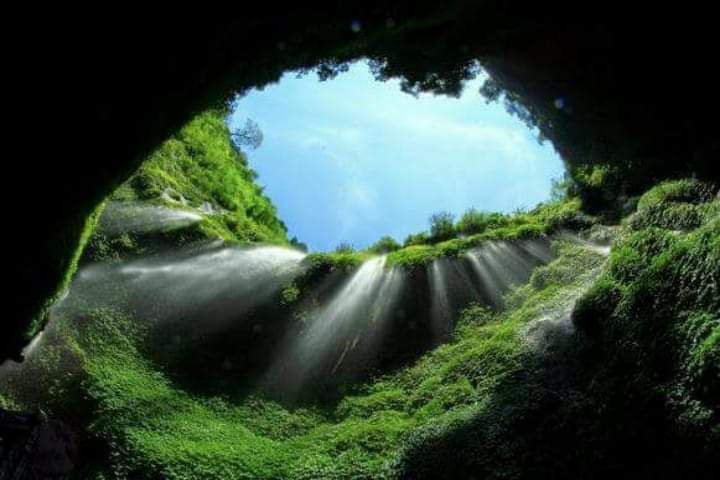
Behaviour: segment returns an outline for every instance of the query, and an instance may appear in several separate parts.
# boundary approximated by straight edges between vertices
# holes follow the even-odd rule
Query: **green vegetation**
[[[718,202],[711,202],[713,195],[712,185],[694,180],[679,180],[664,182],[650,190],[638,200],[638,211],[629,218],[629,225],[636,230],[651,227],[679,230],[692,230],[702,225],[712,218],[718,216],[720,209]]]
[[[336,246],[334,253],[339,254],[344,254],[346,255],[351,254],[355,252],[355,249],[352,244],[345,242],[343,242]]]
[[[227,111],[211,110],[200,114],[154,151],[131,178],[118,188],[108,200],[114,208],[102,220],[122,225],[125,216],[129,222],[140,213],[133,210],[139,205],[152,206],[189,213],[200,217],[199,221],[181,227],[171,226],[147,232],[109,232],[102,228],[96,230],[85,253],[85,259],[95,261],[111,261],[211,239],[221,239],[227,243],[287,243],[286,228],[277,217],[275,207],[255,182],[256,174],[247,164],[246,156],[231,142],[231,134],[225,122]]]
[[[506,218],[502,214],[496,213],[481,212],[474,208],[471,208],[465,212],[457,223],[455,228],[459,234],[470,235],[481,233],[489,229],[496,228],[506,225]]]
[[[454,215],[448,212],[439,212],[432,215],[429,220],[430,226],[430,233],[429,238],[431,242],[435,243],[450,239],[456,235],[454,224]]]
[[[349,273],[356,268],[363,262],[373,256],[373,253],[368,251],[341,251],[337,252],[323,253],[312,253],[308,255],[306,261],[309,266],[308,273],[311,276],[319,272],[328,273],[331,271],[338,270]]]
[[[262,388],[207,394],[190,389],[156,361],[167,337],[153,335],[146,324],[121,305],[103,305],[102,300],[75,293],[73,308],[58,311],[43,337],[42,354],[31,357],[20,370],[5,376],[0,395],[0,405],[41,411],[84,428],[83,435],[107,446],[108,456],[84,468],[80,476],[100,479],[115,478],[222,479],[226,478],[311,479],[384,478],[394,474],[411,445],[427,431],[488,406],[495,390],[521,367],[526,348],[522,331],[541,314],[558,314],[590,281],[604,259],[591,248],[557,240],[558,260],[536,270],[530,284],[512,293],[509,310],[497,312],[480,305],[470,305],[461,315],[451,341],[414,361],[363,382],[343,385],[339,401],[316,400],[290,406],[272,399]],[[227,242],[287,242],[284,229],[269,201],[253,183],[254,175],[247,167],[243,156],[233,148],[220,111],[201,114],[151,155],[146,163],[109,200],[112,205],[150,205],[202,214],[200,222],[146,233],[95,231],[85,255],[86,260],[112,261],[217,237]],[[306,300],[308,290],[337,271],[340,281],[376,254],[388,254],[388,266],[415,267],[439,256],[453,256],[489,240],[535,238],[593,222],[581,214],[577,200],[542,205],[530,211],[508,215],[467,213],[456,227],[449,215],[434,216],[430,236],[419,235],[420,244],[402,247],[392,238],[384,237],[366,251],[355,251],[350,245],[340,245],[335,252],[309,254],[304,261],[306,273],[283,288],[277,300],[289,310]],[[206,202],[212,206],[211,213],[198,209]],[[216,387],[208,378],[208,391]],[[295,238],[289,244],[302,246]]]
[[[276,211],[270,200],[255,182],[256,174],[248,165],[245,156],[232,144],[230,132],[225,122],[227,112],[220,110],[209,110],[197,116],[150,155],[137,172],[111,196],[110,201],[127,202],[141,202],[160,205],[170,208],[190,210],[202,214],[203,218],[196,227],[196,234],[192,238],[219,238],[231,242],[258,242],[287,243],[285,226],[277,217]]]
[[[700,204],[712,201],[714,187],[710,184],[693,179],[682,179],[663,182],[657,185],[642,195],[638,201],[638,209],[642,210],[651,206],[671,202],[678,202],[696,204]]]
[[[540,289],[528,285],[513,309],[497,314],[479,306],[468,307],[451,342],[437,348],[407,368],[346,389],[346,396],[338,403],[316,403],[289,408],[265,397],[260,389],[255,393],[202,397],[183,390],[149,360],[145,330],[130,317],[111,308],[88,308],[81,324],[69,317],[58,317],[50,334],[52,343],[69,345],[75,368],[67,368],[71,361],[62,362],[64,375],[56,375],[57,363],[47,360],[37,367],[38,378],[57,377],[53,394],[33,396],[50,414],[63,418],[75,418],[81,404],[90,433],[111,445],[111,454],[99,468],[104,478],[152,477],[158,473],[169,479],[281,478],[302,479],[386,478],[402,449],[426,430],[487,406],[495,388],[520,367],[525,349],[521,331],[540,314],[559,311],[593,278],[588,272],[599,267],[604,259],[589,247],[558,241],[559,259],[535,272],[547,278]],[[61,403],[52,402],[58,392],[63,392]],[[574,271],[575,275],[555,273]]]
[[[685,180],[660,184],[641,197],[638,213],[644,221],[638,222],[636,216],[629,222],[632,229],[613,249],[607,271],[580,303],[575,313],[575,322],[588,332],[603,360],[599,368],[616,376],[629,377],[639,375],[653,383],[651,391],[643,394],[664,396],[675,421],[689,424],[684,426],[703,435],[717,436],[716,399],[706,393],[717,389],[720,348],[717,341],[720,325],[720,201],[712,201],[711,186]],[[660,216],[646,215],[658,211],[673,212]],[[631,387],[644,389],[648,386],[630,383]],[[701,384],[696,381],[701,377],[705,381]],[[630,364],[634,368],[622,369]]]
[[[369,251],[379,254],[384,254],[398,250],[401,248],[401,245],[393,238],[389,236],[382,236],[378,241],[368,248]]]
[[[388,258],[387,266],[413,267],[425,265],[435,258],[445,256],[453,257],[469,249],[478,247],[487,241],[500,240],[513,240],[539,238],[565,230],[578,230],[592,226],[597,220],[582,213],[580,200],[576,199],[569,199],[539,205],[533,210],[526,212],[521,211],[508,215],[497,213],[483,213],[471,208],[461,218],[456,225],[452,225],[452,217],[447,214],[438,214],[431,217],[431,230],[435,229],[435,234],[422,233],[410,236],[405,242],[404,248],[391,251]],[[444,241],[435,241],[443,237]]]

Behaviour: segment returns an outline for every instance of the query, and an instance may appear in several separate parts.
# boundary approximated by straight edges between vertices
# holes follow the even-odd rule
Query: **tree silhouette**
[[[243,127],[237,128],[231,133],[231,137],[235,145],[240,148],[244,147],[248,147],[254,150],[260,147],[263,141],[264,136],[258,124],[248,117]]]

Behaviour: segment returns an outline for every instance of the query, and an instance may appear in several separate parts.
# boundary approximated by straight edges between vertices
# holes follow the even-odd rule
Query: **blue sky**
[[[534,135],[522,122],[506,113],[501,104],[487,104],[477,90],[482,82],[480,78],[468,83],[460,99],[424,94],[417,98],[401,92],[397,81],[376,82],[364,63],[356,63],[345,73],[330,81],[319,82],[313,73],[297,79],[295,74],[286,74],[280,82],[249,93],[239,100],[230,119],[231,127],[243,125],[248,117],[257,122],[264,134],[264,143],[248,155],[250,164],[259,174],[258,180],[275,204],[292,237],[296,236],[314,251],[332,250],[342,241],[363,249],[387,233],[402,242],[407,235],[427,229],[427,219],[433,212],[448,211],[460,216],[469,207],[490,211],[509,212],[521,207],[530,207],[548,198],[552,178],[563,176],[562,162],[550,144],[539,145]]]

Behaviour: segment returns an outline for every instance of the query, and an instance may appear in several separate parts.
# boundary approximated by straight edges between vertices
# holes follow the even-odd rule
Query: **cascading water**
[[[412,272],[400,267],[387,268],[385,255],[366,260],[348,276],[331,275],[305,293],[314,303],[282,307],[281,291],[306,271],[305,253],[276,245],[242,248],[213,243],[116,263],[100,263],[84,266],[74,280],[67,298],[52,309],[51,316],[83,317],[82,311],[109,307],[129,312],[134,319],[153,328],[153,346],[161,362],[166,349],[175,363],[179,344],[186,360],[179,361],[181,376],[196,367],[202,375],[233,372],[289,399],[303,389],[333,379],[340,383],[356,379],[387,357],[409,360],[448,339],[460,310],[472,302],[500,308],[507,290],[527,281],[534,267],[553,259],[547,239],[489,243],[458,256],[433,259],[424,270]],[[199,219],[197,214],[169,209],[140,208],[138,217],[126,222],[127,206],[107,212],[103,225],[104,233],[125,231],[144,232]],[[42,337],[38,337],[28,348],[28,355],[42,348]],[[248,368],[258,370],[247,376]]]
[[[431,263],[429,271],[429,281],[431,305],[431,330],[435,341],[438,342],[445,338],[449,332],[452,319],[452,314],[449,295],[447,285],[447,274],[446,265],[438,259]]]
[[[564,342],[576,331],[572,321],[572,314],[579,298],[584,295],[603,270],[605,262],[598,266],[585,272],[579,272],[578,279],[579,288],[577,288],[553,309],[529,322],[522,332],[525,342],[536,352],[547,356],[552,354],[554,350],[558,350]],[[595,244],[580,238],[576,235],[564,235],[563,237],[571,242],[578,243],[604,257],[609,255],[610,247]]]
[[[481,291],[480,286],[472,277],[472,273],[465,262],[461,259],[439,258],[432,261],[428,268],[428,278],[430,298],[431,318],[431,326],[434,346],[447,340],[452,331],[455,317],[464,307],[471,303],[487,303],[486,295]]]
[[[291,393],[296,392],[316,375],[334,375],[356,349],[367,355],[377,344],[382,337],[382,331],[389,316],[403,282],[400,272],[395,269],[385,270],[386,256],[381,256],[364,262],[329,301],[311,312],[307,328],[300,332],[293,331],[286,339],[285,346],[278,359],[268,373],[266,383],[272,388]]]
[[[101,217],[100,223],[103,233],[110,235],[118,235],[124,233],[147,233],[152,231],[178,229],[182,228],[202,220],[202,214],[185,209],[171,208],[155,205],[147,205],[139,203],[122,202],[109,202],[105,208]]]
[[[475,274],[478,278],[483,291],[488,293],[490,303],[496,306],[503,306],[503,294],[511,288],[527,281],[534,267],[552,260],[553,256],[547,241],[539,240],[526,240],[518,242],[489,242],[482,247],[465,252],[464,257],[469,261]]]
[[[187,258],[177,259],[162,257],[157,259],[134,261],[119,268],[118,272],[127,283],[132,292],[134,305],[145,305],[148,311],[152,309],[157,320],[174,319],[199,311],[205,324],[202,328],[212,329],[222,325],[223,320],[236,317],[260,305],[282,289],[287,282],[302,272],[301,262],[305,255],[297,250],[280,247],[268,246],[251,248],[230,248],[222,247]]]

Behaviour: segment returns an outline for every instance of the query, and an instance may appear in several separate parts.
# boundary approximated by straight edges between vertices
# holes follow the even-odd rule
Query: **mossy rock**
[[[710,202],[717,188],[712,184],[693,179],[681,179],[662,182],[649,190],[639,198],[637,208],[641,210],[661,203],[674,202],[696,204]]]

